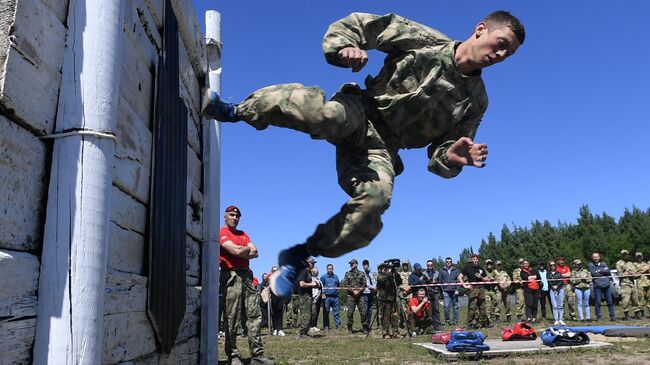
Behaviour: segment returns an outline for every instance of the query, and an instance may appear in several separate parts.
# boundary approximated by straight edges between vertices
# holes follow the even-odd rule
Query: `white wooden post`
[[[220,200],[220,124],[215,120],[203,119],[204,171],[203,237],[202,256],[202,279],[201,334],[200,360],[203,365],[218,363],[218,344],[217,337],[218,333],[219,295],[219,254]],[[208,62],[208,71],[207,84],[210,89],[220,93],[221,55],[221,15],[215,11],[207,11],[205,16],[206,22],[206,39]]]
[[[104,314],[104,298],[109,228],[110,200],[115,144],[114,130],[116,123],[122,44],[123,1],[87,0],[71,0],[68,9],[66,47],[64,57],[59,102],[55,130],[52,163],[49,186],[40,276],[36,334],[34,348],[34,364],[101,364]]]

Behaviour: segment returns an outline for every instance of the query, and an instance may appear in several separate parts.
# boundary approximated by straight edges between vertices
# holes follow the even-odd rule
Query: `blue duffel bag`
[[[575,332],[568,329],[561,329],[549,327],[541,333],[541,337],[543,344],[551,347],[558,346],[577,346],[589,344],[590,340],[586,333],[581,331]]]
[[[450,339],[446,346],[447,350],[454,352],[482,352],[491,349],[488,345],[483,343],[486,337],[482,332],[452,331],[451,334]]]

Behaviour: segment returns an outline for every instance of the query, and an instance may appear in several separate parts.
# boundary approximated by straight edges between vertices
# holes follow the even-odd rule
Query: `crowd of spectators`
[[[410,261],[388,260],[380,264],[374,273],[368,260],[363,260],[361,271],[355,258],[349,261],[350,267],[341,281],[330,262],[326,266],[326,272],[320,276],[314,260],[310,258],[308,268],[300,275],[293,296],[287,300],[276,297],[268,290],[268,274],[263,274],[258,289],[260,305],[264,314],[263,327],[270,327],[273,336],[285,336],[284,327],[300,328],[299,334],[303,338],[322,330],[343,329],[341,310],[347,313],[346,329],[351,333],[358,332],[368,333],[373,326],[381,328],[385,337],[431,333],[447,327],[464,326],[470,329],[491,327],[496,323],[509,323],[522,320],[530,322],[546,321],[555,325],[564,325],[568,320],[581,322],[602,321],[601,302],[606,302],[610,320],[615,320],[611,269],[595,252],[587,266],[580,260],[573,260],[571,266],[561,257],[534,264],[523,258],[519,260],[519,268],[506,273],[501,262],[472,255],[467,262],[460,265],[447,256],[441,268],[436,260],[426,260],[426,268],[417,262],[411,266]],[[624,319],[642,318],[650,289],[640,278],[650,271],[650,265],[642,260],[631,261],[623,254],[617,265],[620,276]],[[467,297],[468,314],[466,323],[459,323],[459,297]],[[634,272],[637,276],[631,281],[623,272],[629,274]],[[355,328],[354,318],[360,318],[361,324]],[[323,316],[320,326],[318,321],[321,311]],[[595,312],[592,318],[592,305]]]

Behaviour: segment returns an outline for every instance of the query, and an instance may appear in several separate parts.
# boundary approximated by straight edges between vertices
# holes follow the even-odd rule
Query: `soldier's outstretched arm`
[[[428,168],[429,171],[444,178],[452,178],[458,175],[462,171],[462,167],[467,165],[477,167],[484,167],[487,156],[487,145],[474,143],[473,139],[478,129],[483,114],[470,117],[458,124],[453,131],[442,136],[431,143],[427,150],[429,159]]]
[[[381,16],[367,13],[354,13],[330,25],[324,37],[322,46],[327,62],[333,65],[341,67],[352,67],[354,71],[358,71],[366,63],[358,64],[356,60],[365,58],[367,61],[367,54],[359,51],[375,49],[388,53],[396,53],[418,48],[428,44],[435,43],[437,39],[446,36],[426,26],[394,14],[389,14]],[[351,58],[356,61],[350,63]],[[344,49],[348,50],[340,54]]]

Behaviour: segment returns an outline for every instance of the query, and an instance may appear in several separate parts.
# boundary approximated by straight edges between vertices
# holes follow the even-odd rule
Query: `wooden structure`
[[[96,0],[3,0],[0,8],[0,203],[0,277],[4,278],[0,293],[0,365],[28,363],[100,363],[104,364],[215,363],[217,356],[216,336],[218,243],[216,239],[219,222],[219,130],[216,121],[202,121],[199,115],[201,89],[208,78],[208,51],[190,0],[126,0],[108,3]],[[169,247],[176,251],[175,287],[165,297],[175,301],[177,324],[163,330],[150,315],[152,305],[159,305],[163,317],[170,313],[168,305],[150,295],[150,250],[159,250],[152,245],[152,207],[155,198],[157,161],[153,154],[161,142],[155,138],[154,117],[161,56],[167,43],[164,37],[174,37],[178,64],[170,71],[176,80],[176,114],[182,143],[175,147],[175,157],[186,157],[173,186],[186,193],[174,205],[174,214],[182,213],[185,223]],[[165,34],[170,9],[179,23],[171,36]],[[211,60],[211,71],[217,72],[218,60]]]

